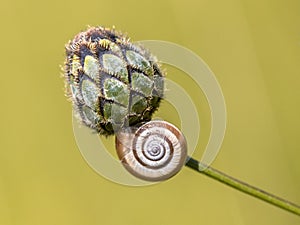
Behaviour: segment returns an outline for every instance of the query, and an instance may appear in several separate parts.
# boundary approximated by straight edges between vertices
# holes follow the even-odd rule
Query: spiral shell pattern
[[[137,129],[126,130],[119,133],[116,137],[116,147],[118,155],[125,168],[133,175],[141,179],[149,181],[160,181],[165,180],[175,175],[181,169],[185,162],[187,155],[187,146],[186,141],[182,133],[173,125],[165,121],[151,121],[146,123]]]

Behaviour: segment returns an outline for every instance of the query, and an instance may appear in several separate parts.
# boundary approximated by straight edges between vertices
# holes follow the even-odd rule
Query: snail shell
[[[171,124],[165,121],[151,121],[146,123],[138,128],[133,128],[131,127],[121,131],[116,136],[116,147],[118,156],[125,168],[133,175],[141,179],[148,181],[160,181],[168,179],[178,173],[185,163],[187,156],[187,144],[185,138],[178,128]]]

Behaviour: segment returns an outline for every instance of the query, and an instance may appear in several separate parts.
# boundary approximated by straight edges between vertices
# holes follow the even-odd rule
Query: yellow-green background
[[[300,112],[300,2],[296,0],[236,0],[132,1],[122,0],[106,1],[96,0],[82,1],[72,0],[60,1],[17,0],[0,2],[0,63],[1,67],[0,84],[1,123],[0,140],[0,225],[93,225],[104,224],[108,225],[199,224],[256,224],[291,225],[300,224],[300,218],[250,197],[185,168],[173,179],[154,186],[138,188],[122,186],[106,180],[94,172],[82,158],[76,146],[71,125],[71,104],[65,100],[59,66],[64,63],[64,44],[78,32],[88,25],[104,25],[126,31],[133,40],[155,39],[171,41],[186,46],[202,57],[214,72],[223,90],[228,112],[227,131],[221,151],[212,166],[236,177],[300,204],[300,166],[299,162]],[[197,103],[205,137],[209,127],[209,114]],[[187,85],[188,79],[177,79],[171,68],[168,77]],[[190,89],[189,92],[196,102],[200,91]],[[167,112],[169,106],[165,103],[160,112]],[[205,146],[205,138],[201,138],[199,148]],[[176,114],[170,113],[169,120],[178,118]],[[194,157],[201,158],[200,150]]]

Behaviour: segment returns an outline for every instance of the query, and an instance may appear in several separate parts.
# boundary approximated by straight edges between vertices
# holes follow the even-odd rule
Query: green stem
[[[300,216],[300,206],[281,198],[257,188],[230,176],[210,167],[206,167],[205,165],[198,161],[192,158],[189,158],[186,164],[186,166],[198,172],[206,175],[214,179],[234,188],[249,195],[251,195],[257,198],[269,203],[273,205]]]

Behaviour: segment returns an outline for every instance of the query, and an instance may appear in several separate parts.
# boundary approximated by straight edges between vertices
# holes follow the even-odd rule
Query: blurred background
[[[93,171],[82,157],[76,145],[72,129],[72,107],[64,95],[64,85],[60,67],[64,61],[64,44],[88,25],[114,26],[129,35],[133,41],[158,39],[177,43],[190,49],[199,55],[214,72],[222,88],[227,106],[228,120],[226,135],[220,152],[212,166],[237,178],[300,204],[300,148],[298,143],[300,131],[300,12],[300,2],[296,0],[251,0],[149,1],[100,1],[80,1],[74,0],[58,1],[17,0],[2,2],[0,10],[1,37],[0,42],[1,55],[0,98],[1,102],[0,159],[0,225],[46,225],[61,224],[65,225],[100,224],[148,225],[159,224],[274,224],[300,224],[300,218],[248,196],[186,168],[173,178],[165,182],[147,187],[127,187],[110,182]],[[168,78],[187,88],[198,109],[201,123],[201,133],[195,158],[200,158],[207,142],[210,126],[209,112],[202,92],[193,86],[193,81],[177,75],[180,71],[166,66]],[[162,105],[157,115],[176,124],[179,117],[168,103]],[[108,138],[106,144],[113,143],[113,138]]]

